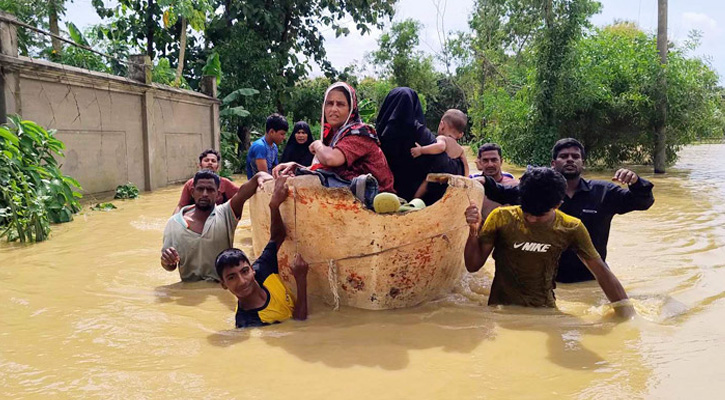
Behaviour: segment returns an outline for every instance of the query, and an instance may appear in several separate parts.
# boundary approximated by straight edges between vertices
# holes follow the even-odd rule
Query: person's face
[[[273,131],[275,130],[270,130],[270,136],[272,140],[275,144],[280,145],[284,142],[287,130],[281,130]]]
[[[568,180],[574,179],[580,176],[583,170],[583,159],[581,154],[581,150],[577,147],[570,147],[561,150],[551,164],[552,168],[563,175]]]
[[[255,278],[255,270],[246,262],[242,260],[238,266],[230,267],[224,269],[220,278],[222,287],[232,293],[239,298],[244,298],[250,295],[253,291],[256,284]]]
[[[210,153],[203,157],[199,164],[200,169],[208,169],[217,172],[219,167],[219,160],[218,160],[216,155],[212,153]]]
[[[195,185],[192,196],[197,208],[202,211],[209,211],[215,204],[218,193],[218,189],[216,186],[214,179],[199,179]]]
[[[295,133],[295,139],[297,143],[302,144],[306,143],[307,139],[308,136],[306,131],[301,129],[296,132]]]
[[[350,106],[345,95],[338,90],[333,90],[329,92],[325,102],[324,110],[326,122],[329,123],[333,130],[340,128],[347,120],[350,110]]]
[[[497,150],[488,150],[482,152],[476,160],[476,164],[478,168],[482,172],[484,176],[497,176],[500,174],[502,161],[499,155]]]
[[[550,223],[555,218],[555,212],[556,208],[552,208],[544,214],[536,216],[529,213],[524,212],[524,217],[527,223],[533,225]]]

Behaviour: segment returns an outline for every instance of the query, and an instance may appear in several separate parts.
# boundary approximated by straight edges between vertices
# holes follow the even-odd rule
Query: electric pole
[[[667,107],[667,93],[666,70],[668,46],[667,33],[667,0],[658,0],[658,25],[657,46],[660,57],[661,66],[659,84],[659,92],[657,102],[657,113],[655,127],[654,171],[656,173],[665,173],[666,161],[666,129]]]

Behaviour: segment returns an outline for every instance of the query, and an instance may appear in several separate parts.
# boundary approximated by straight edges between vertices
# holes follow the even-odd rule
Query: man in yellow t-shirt
[[[587,230],[579,219],[566,215],[557,209],[563,200],[567,183],[562,175],[550,168],[531,168],[523,175],[519,185],[521,205],[494,209],[481,228],[481,217],[477,206],[472,202],[465,214],[470,230],[464,253],[466,266],[469,272],[479,271],[492,251],[495,262],[495,273],[488,305],[515,305],[537,307],[555,307],[554,282],[559,259],[563,251],[570,247],[575,249],[579,257],[597,279],[602,289],[613,305],[617,315],[628,318],[634,315],[634,311],[622,286],[599,255],[593,245]]]
[[[223,288],[228,290],[237,297],[237,310],[235,318],[236,327],[241,328],[267,325],[284,321],[288,319],[304,320],[307,316],[307,279],[308,265],[298,253],[291,266],[291,272],[295,279],[297,290],[297,300],[284,284],[279,276],[277,253],[286,236],[286,229],[281,217],[279,207],[288,195],[287,177],[281,177],[276,180],[274,192],[269,204],[271,217],[270,233],[271,239],[257,260],[252,265],[243,251],[233,248],[222,251],[216,258],[215,266]]]

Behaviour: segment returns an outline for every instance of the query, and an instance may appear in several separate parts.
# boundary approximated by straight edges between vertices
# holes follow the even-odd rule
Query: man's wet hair
[[[218,162],[221,162],[221,156],[219,152],[213,149],[205,149],[199,156],[199,160],[200,164],[201,162],[206,156],[210,154],[214,154],[216,157]]]
[[[224,269],[234,267],[238,265],[243,261],[250,265],[251,265],[250,260],[242,250],[235,248],[231,248],[222,251],[216,258],[215,265],[215,269],[219,278],[223,282],[224,280],[223,275]]]
[[[202,169],[195,174],[193,180],[193,184],[195,187],[199,179],[213,179],[217,188],[219,188],[220,184],[220,178],[216,173],[211,170],[207,169]]]
[[[273,113],[267,117],[266,122],[265,132],[269,132],[271,129],[275,131],[283,130],[284,131],[289,131],[289,125],[285,117],[277,113]]]
[[[443,115],[441,119],[443,121],[450,125],[453,128],[460,132],[464,132],[468,124],[468,118],[465,113],[457,109],[448,109]]]
[[[502,158],[502,150],[500,146],[498,144],[494,143],[486,143],[482,145],[481,145],[478,150],[478,158],[482,157],[482,152],[496,150],[500,158]]]
[[[541,216],[550,210],[560,205],[564,198],[567,184],[563,175],[553,169],[544,167],[535,167],[527,170],[520,179],[519,188],[521,207],[524,212],[537,216]]]
[[[552,160],[556,160],[557,157],[560,151],[568,148],[575,147],[580,149],[582,159],[586,159],[586,153],[584,147],[581,142],[573,138],[565,138],[557,141],[554,145],[552,151]]]

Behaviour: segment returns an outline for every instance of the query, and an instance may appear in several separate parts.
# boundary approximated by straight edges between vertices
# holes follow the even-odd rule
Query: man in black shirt
[[[654,197],[652,192],[653,184],[637,176],[633,171],[626,169],[618,169],[611,180],[629,185],[627,190],[613,183],[599,180],[587,180],[581,177],[586,154],[583,145],[572,137],[557,141],[552,150],[552,168],[564,175],[567,181],[566,195],[560,210],[569,215],[581,219],[589,232],[593,243],[603,260],[606,260],[608,238],[612,219],[615,214],[623,214],[636,210],[648,210],[654,202]],[[566,283],[594,280],[593,276],[578,258],[574,250],[570,249],[561,254],[556,281]],[[484,185],[487,197],[500,203],[519,204],[518,188],[503,186],[487,178]]]

